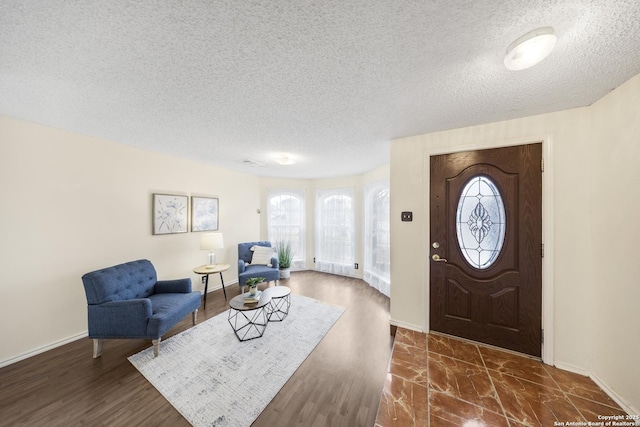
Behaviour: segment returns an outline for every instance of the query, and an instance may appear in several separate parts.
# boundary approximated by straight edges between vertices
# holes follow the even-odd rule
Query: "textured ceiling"
[[[309,178],[351,175],[366,172],[389,162],[389,141],[395,138],[589,105],[640,71],[640,0],[507,0],[434,0],[430,1],[362,0],[271,0],[131,1],[1,0],[0,5],[0,114],[6,115],[258,175]],[[555,51],[537,67],[518,72],[508,71],[502,64],[507,45],[524,33],[541,26],[554,26],[558,40]],[[272,158],[281,152],[289,152],[298,163],[288,166],[277,165]],[[245,158],[261,162],[263,166],[243,165]]]

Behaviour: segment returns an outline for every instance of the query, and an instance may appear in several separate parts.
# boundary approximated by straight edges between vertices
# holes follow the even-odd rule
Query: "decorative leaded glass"
[[[470,179],[462,190],[456,213],[456,231],[459,246],[467,262],[477,269],[486,269],[494,263],[501,251],[506,233],[506,218],[504,204],[500,193],[496,185],[488,176],[478,175]]]

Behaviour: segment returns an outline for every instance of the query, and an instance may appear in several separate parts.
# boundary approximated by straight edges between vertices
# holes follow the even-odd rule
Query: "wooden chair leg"
[[[93,339],[93,358],[97,358],[101,356],[103,348],[103,339]]]
[[[154,357],[157,357],[159,353],[159,347],[161,340],[161,338],[159,338],[155,340],[152,340],[153,347]]]

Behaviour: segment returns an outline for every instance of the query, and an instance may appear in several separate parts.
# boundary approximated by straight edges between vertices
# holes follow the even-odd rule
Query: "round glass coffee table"
[[[270,306],[271,296],[262,292],[259,298],[258,302],[250,304],[245,303],[245,299],[249,293],[242,294],[235,297],[229,302],[230,308],[228,318],[230,324],[239,341],[247,341],[253,339],[262,337],[268,323],[268,309]]]

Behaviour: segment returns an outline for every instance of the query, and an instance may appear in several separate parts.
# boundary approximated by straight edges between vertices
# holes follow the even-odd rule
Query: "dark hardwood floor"
[[[308,271],[292,273],[291,279],[279,283],[290,287],[294,294],[304,295],[348,308],[344,314],[256,420],[252,426],[303,426],[307,427],[374,426],[392,346],[389,324],[389,299],[371,288],[361,280]],[[92,341],[86,338],[0,369],[0,426],[72,426],[76,425],[137,426],[189,426],[189,424],[129,362],[126,358],[152,345],[148,340],[111,340],[105,342],[102,358],[92,359]],[[198,314],[198,324],[228,309],[221,289],[208,294],[206,311],[201,308]],[[166,335],[164,339],[191,327],[191,320],[190,315]],[[241,292],[236,284],[226,287],[229,299]]]

